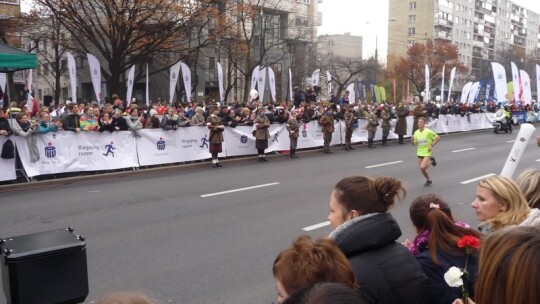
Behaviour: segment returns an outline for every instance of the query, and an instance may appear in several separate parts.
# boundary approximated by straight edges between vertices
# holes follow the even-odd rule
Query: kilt
[[[268,140],[266,139],[256,139],[256,149],[267,149],[268,147]]]
[[[209,146],[209,153],[221,153],[222,151],[222,144],[220,143],[210,143]]]

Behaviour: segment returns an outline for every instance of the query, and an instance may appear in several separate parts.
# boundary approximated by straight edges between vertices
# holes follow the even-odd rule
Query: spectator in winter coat
[[[330,236],[350,261],[356,276],[357,281],[369,303],[390,304],[396,304],[425,303],[425,291],[426,278],[419,264],[406,247],[396,241],[402,234],[399,226],[388,210],[394,205],[396,198],[403,198],[406,192],[400,180],[387,177],[380,177],[373,179],[363,176],[351,176],[343,179],[337,183],[330,197],[330,213],[328,217],[333,231]]]
[[[67,131],[70,131],[79,133],[81,132],[80,123],[80,118],[78,105],[74,103],[70,103],[67,107],[69,112],[67,115],[65,115],[62,121],[63,129]]]
[[[448,286],[444,278],[445,273],[453,266],[462,269],[466,267],[469,274],[464,281],[470,297],[474,298],[474,288],[476,280],[477,266],[477,252],[473,251],[469,253],[463,248],[458,248],[458,241],[465,236],[472,236],[478,239],[482,236],[478,231],[468,228],[468,225],[455,221],[448,205],[439,197],[433,194],[428,194],[417,197],[410,206],[410,218],[418,233],[412,243],[406,241],[405,244],[416,257],[428,279],[427,289],[428,303],[439,304],[448,304],[461,297],[462,293],[461,288]]]

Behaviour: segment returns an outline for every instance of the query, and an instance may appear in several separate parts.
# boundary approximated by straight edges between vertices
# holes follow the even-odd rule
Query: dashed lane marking
[[[400,161],[391,162],[374,165],[364,167],[367,169],[374,168],[378,167],[391,165],[396,164],[404,162],[400,160]]]
[[[277,185],[280,183],[278,182],[273,182],[275,183],[271,183],[258,185],[247,187],[235,189],[219,192],[214,193],[206,194],[201,195],[201,197],[209,197],[214,196],[231,193],[249,190],[265,187],[267,187]]]
[[[461,182],[461,184],[468,184],[476,181],[481,180],[488,177],[496,175],[497,174],[491,173],[489,174],[488,174],[478,177],[464,181]]]

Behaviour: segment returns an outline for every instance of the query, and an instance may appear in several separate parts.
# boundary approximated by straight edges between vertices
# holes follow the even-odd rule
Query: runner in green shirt
[[[418,145],[417,152],[418,162],[420,169],[426,180],[425,186],[428,186],[432,184],[432,180],[427,170],[431,163],[435,167],[437,163],[435,159],[432,155],[433,147],[440,141],[440,137],[433,131],[425,127],[426,121],[426,117],[419,117],[418,120],[418,128],[413,135],[412,145]]]

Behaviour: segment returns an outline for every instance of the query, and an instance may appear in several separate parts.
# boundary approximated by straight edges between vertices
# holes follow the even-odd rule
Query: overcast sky
[[[388,19],[393,17],[388,15],[389,4],[388,0],[323,0],[323,3],[319,4],[318,9],[322,14],[323,21],[323,25],[318,28],[318,35],[331,34],[342,34],[349,32],[353,35],[364,36],[364,59],[374,55],[376,46],[375,40],[378,40],[377,46],[379,54],[379,58],[385,60],[387,47]],[[536,12],[540,13],[540,0],[515,0],[513,2]]]

